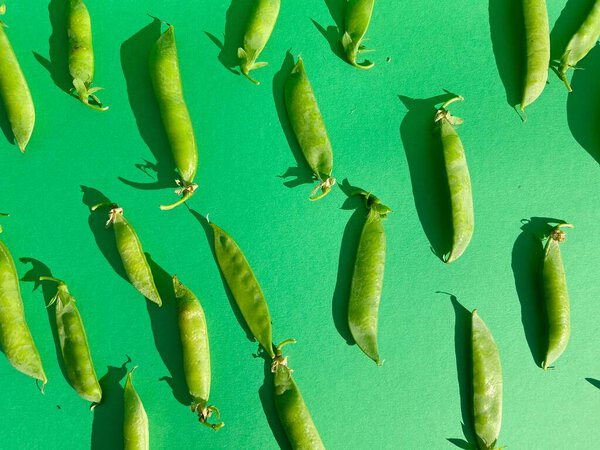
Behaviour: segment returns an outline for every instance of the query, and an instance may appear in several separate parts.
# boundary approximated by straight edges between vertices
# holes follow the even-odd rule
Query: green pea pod
[[[570,306],[565,273],[559,245],[567,238],[561,227],[572,227],[572,224],[559,224],[552,231],[546,242],[543,264],[542,276],[543,290],[548,320],[548,347],[543,366],[544,371],[551,366],[560,356],[566,348],[570,337]]]
[[[502,370],[498,350],[492,334],[474,309],[472,316],[472,334],[471,338],[472,348],[472,367],[474,426],[479,449],[484,450],[494,450],[500,432],[502,416]]]
[[[21,151],[24,152],[33,131],[35,120],[35,111],[30,91],[27,83],[9,40],[4,30],[5,24],[0,20],[0,94],[6,110],[7,117],[17,144]],[[6,9],[4,3],[0,7],[0,15],[4,14]]]
[[[524,111],[525,107],[533,103],[540,95],[544,89],[547,83],[550,58],[550,35],[547,8],[545,0],[523,0],[524,23],[525,27],[526,45],[526,70],[523,94],[520,110]]]
[[[112,203],[108,202],[92,206],[92,211],[105,206],[110,206],[109,217],[106,224],[107,228],[112,222],[117,248],[119,253],[126,273],[130,281],[135,288],[149,300],[161,306],[162,302],[154,281],[153,275],[145,255],[140,241],[134,229],[125,218],[123,214],[123,209]]]
[[[597,43],[600,36],[600,0],[596,0],[589,13],[580,27],[570,40],[562,56],[558,69],[560,77],[564,82],[570,93],[572,90],[566,75],[567,71],[571,68],[577,68],[577,64],[586,56]]]
[[[182,196],[180,200],[170,205],[162,205],[161,210],[169,210],[175,208],[189,199],[198,187],[194,182],[198,166],[198,153],[195,135],[187,106],[184,99],[174,32],[172,24],[159,38],[155,44],[150,54],[150,74],[165,130],[171,149],[175,165],[181,178],[177,183],[180,187],[175,193]]]
[[[473,203],[470,177],[463,145],[454,126],[464,122],[460,118],[452,116],[446,108],[452,103],[464,99],[458,96],[446,101],[437,112],[434,120],[442,145],[445,168],[449,189],[452,215],[453,237],[452,249],[448,255],[444,257],[444,262],[451,263],[460,257],[466,249],[473,235],[474,223]]]
[[[68,9],[68,27],[69,49],[68,53],[69,69],[70,74],[73,79],[74,89],[81,102],[93,109],[103,111],[108,109],[108,106],[102,107],[100,101],[95,93],[103,88],[97,87],[91,87],[94,75],[94,56],[93,51],[91,21],[89,13],[85,5],[82,0],[69,0]],[[90,104],[90,98],[94,102]]]
[[[124,450],[149,450],[149,433],[148,418],[142,402],[133,385],[132,380],[132,375],[137,366],[136,366],[128,373],[123,394],[124,408],[124,422],[123,426],[124,438]]]
[[[33,378],[42,382],[42,392],[47,380],[42,365],[41,360],[25,318],[23,303],[20,292],[19,281],[13,259],[4,243],[0,240],[0,344],[10,363],[19,371]]]
[[[271,370],[274,374],[274,383],[275,405],[282,424],[293,450],[314,450],[325,449],[319,434],[299,389],[292,375],[293,370],[288,367],[287,358],[282,357],[281,348],[288,343],[295,343],[295,340],[286,340],[277,347],[277,353],[274,358]]]
[[[356,194],[363,196],[367,208],[369,212],[362,229],[355,261],[348,307],[348,321],[351,334],[362,351],[378,365],[380,364],[377,339],[378,321],[378,313],[383,283],[386,249],[386,239],[383,221],[392,210],[388,207],[383,205],[377,197],[364,191],[360,191]]]
[[[285,82],[285,103],[290,123],[295,134],[302,152],[309,166],[319,182],[311,193],[310,200],[317,201],[329,193],[332,187],[336,182],[335,178],[331,176],[333,168],[333,156],[331,144],[312,88],[305,71],[302,58],[298,56],[298,61]],[[321,194],[314,196],[320,188]]]
[[[349,63],[358,68],[363,69],[369,69],[373,67],[374,63],[367,60],[361,63],[356,62],[358,54],[367,51],[362,44],[363,40],[368,28],[371,19],[374,6],[374,0],[348,0],[345,18],[345,31],[342,37],[342,45],[344,49]]]
[[[174,276],[173,281],[178,314],[178,322],[183,354],[184,373],[189,392],[193,399],[191,407],[193,412],[197,412],[201,423],[215,430],[221,429],[225,423],[212,424],[207,421],[213,412],[220,418],[219,410],[208,403],[211,381],[211,373],[209,339],[204,311],[195,295]]]
[[[55,304],[55,317],[63,361],[65,366],[68,379],[74,389],[82,398],[95,404],[100,403],[102,396],[102,392],[93,364],[84,326],[74,298],[70,293],[66,284],[61,280],[52,277],[42,276],[39,281],[52,281],[58,284],[57,293],[48,306]]]
[[[254,4],[250,14],[243,40],[243,47],[238,48],[237,54],[240,61],[240,68],[243,74],[252,82],[257,85],[261,84],[249,75],[249,71],[266,66],[269,63],[263,62],[257,62],[258,57],[265,47],[271,35],[276,23],[279,13],[281,0],[254,0]]]
[[[272,359],[275,355],[273,350],[271,320],[266,300],[254,273],[242,251],[234,240],[223,230],[214,224],[210,222],[214,235],[214,244],[216,260],[240,311],[253,335]]]

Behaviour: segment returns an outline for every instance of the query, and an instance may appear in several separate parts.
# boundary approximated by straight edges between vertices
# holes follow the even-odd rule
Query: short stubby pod
[[[333,156],[331,144],[311,85],[306,74],[302,58],[298,56],[298,61],[289,75],[285,83],[285,102],[289,120],[303,154],[309,166],[319,183],[311,193],[310,200],[319,200],[329,193],[332,187],[336,182],[335,178],[331,176],[333,168]],[[320,188],[322,192],[318,195],[315,195]]]
[[[0,346],[10,363],[19,371],[42,382],[42,390],[47,381],[39,354],[34,342],[25,318],[24,308],[20,292],[19,281],[14,262],[6,246],[0,240]]]
[[[548,321],[548,349],[542,366],[545,370],[554,363],[566,349],[570,335],[570,304],[564,267],[560,250],[560,243],[564,241],[566,237],[565,232],[560,228],[573,226],[569,224],[559,224],[552,231],[548,238],[545,247],[542,274],[542,285]]]
[[[471,333],[472,355],[473,416],[475,432],[479,449],[484,450],[494,450],[501,429],[502,413],[502,391],[503,387],[502,372],[499,353],[492,334],[474,309],[472,316],[472,328]]]
[[[124,450],[149,450],[149,433],[148,418],[142,402],[133,385],[132,380],[132,375],[137,366],[128,373],[123,394],[124,410],[124,421],[123,425],[124,445]]]
[[[92,41],[92,32],[90,15],[87,8],[82,0],[68,0],[68,37],[69,47],[68,52],[69,72],[73,80],[73,85],[76,93],[81,102],[93,109],[104,111],[109,107],[102,107],[100,101],[95,93],[103,88],[97,87],[91,87],[94,75],[94,57]],[[94,102],[90,104],[90,98]]]
[[[40,281],[51,281],[58,284],[57,293],[48,306],[55,304],[55,318],[62,356],[68,380],[77,393],[84,399],[97,405],[102,399],[102,391],[94,367],[83,323],[74,298],[70,293],[66,284],[61,280],[50,277],[40,277]]]
[[[126,273],[130,281],[135,288],[149,300],[161,306],[162,302],[154,281],[153,275],[145,255],[140,241],[134,229],[124,217],[122,208],[115,204],[109,202],[96,205],[92,207],[92,211],[105,206],[109,206],[110,208],[108,220],[106,224],[107,228],[112,222],[117,248],[120,256]]]
[[[367,60],[361,63],[356,62],[358,54],[367,51],[362,44],[362,42],[366,33],[372,16],[375,0],[348,0],[345,18],[345,29],[342,38],[342,43],[348,62],[355,67],[362,69],[371,69],[375,64]]]
[[[271,369],[274,375],[273,382],[276,409],[291,446],[295,450],[316,450],[325,449],[319,434],[299,389],[292,375],[293,370],[288,367],[287,357],[282,356],[281,350],[284,345],[295,342],[294,340],[286,340],[277,347],[277,353],[273,360],[272,368]]]
[[[187,106],[184,98],[173,26],[171,25],[159,38],[151,50],[149,62],[150,74],[165,130],[170,146],[175,165],[179,173],[180,179],[176,181],[179,187],[175,192],[183,197],[172,205],[160,206],[164,210],[172,209],[183,203],[191,197],[198,186],[194,182],[198,166],[198,153],[195,135]]]
[[[245,76],[256,85],[261,84],[249,75],[249,71],[266,66],[269,63],[256,61],[265,47],[271,35],[276,23],[279,13],[281,0],[253,0],[254,4],[249,17],[243,40],[243,46],[239,48],[237,52],[240,63],[240,68],[244,76]]]
[[[362,229],[355,261],[348,307],[348,323],[353,338],[364,353],[379,365],[380,363],[377,334],[378,328],[378,313],[383,284],[386,250],[386,239],[383,221],[391,211],[390,207],[384,206],[376,196],[361,190],[356,193],[362,196],[369,211]]]
[[[235,241],[223,230],[214,223],[210,223],[214,234],[214,246],[216,260],[240,311],[253,335],[272,359],[275,355],[273,349],[271,320],[266,300],[256,277],[244,254]]]
[[[454,116],[446,109],[451,103],[464,99],[458,95],[444,103],[436,113],[434,120],[437,132],[441,141],[445,168],[450,197],[453,233],[452,249],[448,255],[444,258],[444,262],[449,263],[453,262],[463,254],[471,240],[474,228],[474,218],[471,182],[463,145],[455,127],[463,122],[460,118]]]
[[[32,97],[27,83],[4,28],[4,23],[0,21],[0,98],[2,99],[11,128],[17,144],[21,151],[24,152],[32,134],[35,122],[35,112]],[[6,8],[3,4],[0,8],[0,14],[3,14]]]
[[[178,316],[178,320],[183,356],[184,373],[189,392],[192,397],[192,403],[191,408],[193,412],[197,412],[200,422],[214,430],[220,429],[225,423],[212,424],[207,421],[214,411],[218,419],[220,415],[217,408],[208,404],[211,381],[211,371],[209,341],[205,315],[202,307],[194,294],[174,276],[173,281]]]

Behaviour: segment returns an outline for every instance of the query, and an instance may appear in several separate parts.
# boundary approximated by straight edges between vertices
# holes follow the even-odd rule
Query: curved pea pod
[[[474,426],[479,448],[483,450],[494,450],[500,432],[502,416],[502,390],[503,386],[501,365],[498,350],[492,334],[474,309],[472,316],[472,334],[471,338],[472,348],[472,369]]]
[[[546,242],[543,262],[542,279],[543,293],[546,307],[548,322],[548,347],[543,366],[544,370],[551,366],[560,356],[566,348],[570,337],[570,305],[564,268],[559,245],[567,238],[561,227],[572,227],[572,224],[559,224],[552,231]]]
[[[526,45],[526,70],[523,94],[520,110],[524,111],[525,107],[531,104],[540,96],[546,85],[548,77],[548,72],[550,60],[550,35],[547,8],[545,0],[523,0],[524,23],[525,27]]]
[[[107,228],[112,222],[117,248],[120,256],[126,273],[130,281],[135,288],[149,300],[161,306],[162,302],[154,281],[153,275],[145,255],[140,241],[134,229],[125,218],[123,214],[123,209],[112,203],[102,203],[92,207],[92,211],[105,206],[110,206],[109,217],[106,224]]]
[[[298,56],[298,61],[292,70],[285,83],[284,89],[285,93],[285,102],[289,120],[303,154],[309,166],[319,183],[311,193],[310,200],[319,200],[329,193],[332,187],[336,183],[336,179],[331,176],[333,168],[333,156],[332,149],[322,116],[313,91],[305,71],[302,58]],[[322,192],[318,195],[315,195],[320,188]]]
[[[74,89],[81,102],[93,109],[103,111],[108,109],[108,107],[102,107],[100,101],[95,93],[103,88],[97,87],[91,87],[94,75],[94,57],[92,39],[91,19],[87,8],[82,0],[69,0],[68,5],[68,35],[69,49],[68,54],[69,72],[73,80]],[[90,98],[94,102],[90,104]]]
[[[173,280],[178,316],[178,322],[183,354],[184,373],[189,392],[193,399],[191,407],[193,412],[197,412],[201,423],[215,430],[219,429],[224,426],[223,422],[216,424],[208,423],[208,419],[214,411],[218,419],[220,415],[218,409],[208,403],[211,381],[211,373],[209,339],[204,311],[195,295],[174,276]]]
[[[82,398],[95,404],[100,403],[102,396],[102,391],[94,367],[83,323],[74,298],[70,293],[66,284],[61,280],[50,277],[40,277],[40,281],[52,281],[58,284],[57,293],[48,306],[55,304],[55,317],[62,356],[68,379],[73,388]]]
[[[124,438],[124,450],[149,450],[149,433],[148,418],[142,402],[133,385],[132,380],[132,375],[137,366],[128,373],[123,394],[124,408],[124,422],[123,426]]]
[[[275,405],[281,422],[292,447],[295,450],[314,450],[325,449],[319,434],[299,389],[292,375],[293,370],[288,367],[287,357],[282,357],[281,348],[288,343],[294,343],[296,340],[286,340],[277,347],[277,353],[274,358],[271,370],[274,375],[273,383],[275,398]]]
[[[43,389],[47,379],[43,369],[41,360],[25,318],[23,303],[20,292],[19,281],[13,259],[4,243],[0,240],[0,346],[11,364],[19,371],[37,380],[41,381]]]
[[[32,134],[35,122],[35,112],[33,102],[29,88],[18,61],[4,29],[6,25],[0,21],[0,93],[15,140],[21,152],[24,152]],[[4,14],[5,8],[5,4],[0,7],[0,14]]]
[[[566,75],[567,71],[571,68],[577,68],[577,64],[586,56],[597,43],[600,36],[600,0],[596,0],[593,5],[589,13],[580,27],[570,40],[562,56],[558,69],[559,76],[564,82],[570,93],[572,90]]]
[[[259,56],[265,47],[271,35],[276,23],[279,13],[281,0],[254,0],[254,4],[250,14],[243,40],[243,46],[238,48],[237,54],[240,61],[240,68],[243,74],[252,82],[257,85],[260,83],[249,75],[249,71],[267,66],[268,62],[256,62]]]
[[[240,311],[253,335],[268,354],[273,358],[275,355],[273,350],[271,320],[266,300],[256,277],[244,254],[235,241],[223,230],[214,223],[210,223],[214,236],[214,244],[216,260]]]
[[[361,191],[357,194],[363,196],[367,208],[369,212],[362,229],[355,261],[348,307],[348,321],[351,334],[358,345],[365,354],[379,365],[380,361],[378,349],[377,333],[378,327],[378,313],[382,289],[385,264],[386,246],[386,239],[383,221],[392,210],[388,207],[383,205],[377,197],[365,191]]]
[[[177,181],[179,188],[176,193],[182,196],[180,200],[170,205],[162,205],[161,210],[169,210],[175,208],[189,199],[198,187],[194,182],[198,166],[198,153],[195,135],[187,106],[184,98],[173,26],[172,25],[159,37],[150,54],[150,74],[165,130],[170,145],[173,158],[180,177]]]
[[[362,69],[369,69],[375,66],[373,62],[366,60],[360,64],[356,61],[358,54],[367,51],[362,44],[363,40],[368,28],[371,19],[374,6],[374,0],[348,0],[345,18],[345,31],[342,37],[342,45],[345,51],[348,62],[355,67]]]
[[[458,96],[445,102],[437,112],[434,119],[437,131],[441,140],[445,167],[449,189],[452,215],[453,237],[452,248],[448,256],[444,257],[444,262],[451,263],[460,257],[466,249],[472,237],[474,228],[474,218],[471,182],[463,145],[454,125],[464,123],[460,118],[452,116],[446,108],[452,103],[464,99]]]

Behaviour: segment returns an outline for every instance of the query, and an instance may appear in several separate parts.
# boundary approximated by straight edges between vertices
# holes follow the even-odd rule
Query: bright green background
[[[299,344],[287,349],[295,376],[328,449],[456,449],[447,439],[465,439],[461,427],[468,397],[465,310],[437,291],[453,293],[467,310],[477,308],[496,338],[503,362],[505,407],[500,442],[516,449],[585,449],[598,446],[600,391],[585,378],[600,378],[597,338],[599,192],[600,49],[594,49],[575,76],[571,95],[552,72],[543,96],[529,108],[525,125],[511,107],[520,94],[522,35],[518,0],[378,2],[368,35],[375,68],[366,72],[355,70],[336,56],[311,19],[328,29],[342,13],[344,0],[284,1],[279,21],[262,58],[272,64],[254,73],[263,83],[259,88],[224,68],[208,32],[226,43],[221,61],[230,64],[250,0],[175,2],[87,1],[93,20],[97,83],[110,110],[103,114],[84,107],[54,84],[65,85],[63,0],[52,0],[49,9],[45,2],[9,2],[6,20],[10,37],[32,91],[37,111],[36,129],[24,156],[0,134],[2,211],[10,212],[2,237],[15,258],[20,275],[32,280],[31,266],[18,259],[35,258],[36,275],[47,265],[55,276],[64,278],[79,301],[98,375],[105,389],[105,402],[92,413],[63,378],[44,302],[53,289],[32,291],[33,282],[22,282],[27,318],[50,379],[43,397],[32,382],[0,358],[3,387],[0,403],[1,447],[117,449],[121,442],[121,394],[127,354],[139,368],[133,380],[149,414],[153,448],[287,448],[270,397],[270,378],[234,315],[200,221],[184,207],[161,213],[157,205],[174,199],[170,157],[147,78],[147,49],[158,33],[147,12],[175,24],[184,88],[200,147],[199,190],[188,206],[225,228],[245,251],[268,298],[276,341],[295,336]],[[360,224],[365,214],[338,189],[317,204],[308,202],[309,183],[289,190],[280,176],[297,163],[285,133],[289,129],[282,114],[281,88],[288,66],[279,74],[287,49],[303,56],[335,150],[335,176],[374,192],[395,210],[386,223],[389,250],[380,316],[380,350],[386,364],[378,368],[354,346],[347,346],[343,312]],[[110,230],[103,229],[104,212],[90,217],[86,203],[99,199],[95,189],[121,204],[155,262],[190,286],[202,301],[210,330],[212,358],[212,401],[220,408],[227,427],[215,434],[200,425],[186,407],[173,305],[168,297],[162,311],[147,303],[122,277]],[[473,182],[477,232],[462,259],[447,267],[433,254],[448,227],[430,121],[444,88],[462,94],[466,100],[451,109],[466,121],[461,129]],[[577,225],[562,247],[572,300],[572,338],[555,371],[542,372],[535,338],[542,324],[533,276],[541,245],[533,238],[540,221],[521,229],[521,220],[533,217],[564,219]],[[592,0],[548,1],[555,58]],[[159,179],[135,168],[146,160],[159,166]],[[50,56],[53,78],[31,53]],[[143,190],[120,182],[119,177],[145,184]],[[168,383],[158,378],[175,376],[175,398]],[[306,180],[306,166],[300,161],[299,177]]]

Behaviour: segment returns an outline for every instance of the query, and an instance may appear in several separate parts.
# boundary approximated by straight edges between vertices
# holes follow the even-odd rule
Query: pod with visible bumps
[[[132,375],[137,366],[136,366],[128,373],[123,394],[124,410],[124,422],[123,426],[124,442],[124,450],[149,450],[149,433],[148,418],[142,402],[133,385],[132,380]]]

